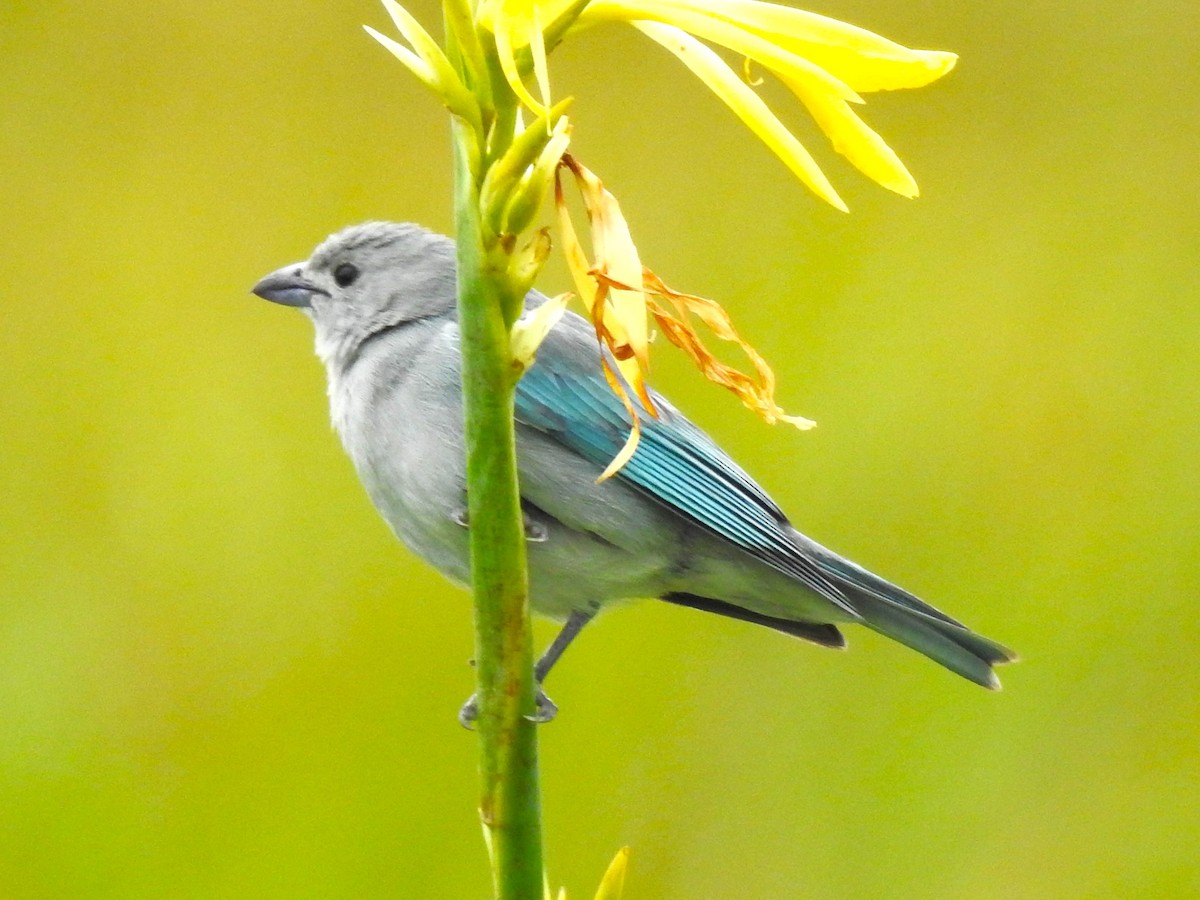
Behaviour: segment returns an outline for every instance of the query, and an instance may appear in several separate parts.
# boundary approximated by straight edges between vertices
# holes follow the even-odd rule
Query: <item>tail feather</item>
[[[826,549],[796,532],[792,533],[798,547],[841,590],[848,608],[859,616],[861,624],[922,654],[962,677],[992,690],[999,690],[1001,685],[993,666],[1017,660],[1017,655],[1002,645],[970,630],[966,626],[908,592]],[[760,612],[726,601],[684,592],[666,594],[661,600],[755,623],[826,646],[845,647],[845,640],[835,625],[809,621],[797,621]]]
[[[856,564],[810,542],[820,552],[816,556],[819,567],[840,585],[844,584],[889,601],[896,605],[955,626],[964,627],[961,623],[907,591]]]
[[[1000,682],[992,670],[993,665],[1016,661],[1017,655],[1002,645],[973,632],[961,623],[905,590],[832,552],[795,531],[795,541],[847,595],[854,609],[861,615],[866,626],[923,654],[965,678],[993,690],[1000,689]]]
[[[1001,686],[992,666],[1016,660],[1016,655],[1005,647],[971,631],[963,626],[949,623],[871,594],[862,593],[853,598],[854,605],[862,615],[866,626],[923,654],[961,676],[992,690],[999,690]]]

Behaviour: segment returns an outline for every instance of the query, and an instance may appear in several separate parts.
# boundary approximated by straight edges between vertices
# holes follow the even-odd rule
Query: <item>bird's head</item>
[[[455,309],[456,289],[454,246],[450,240],[412,224],[369,222],[334,233],[316,248],[308,260],[283,267],[262,278],[251,290],[258,296],[277,303],[302,309],[314,322],[317,338],[317,352],[327,363],[353,355],[362,342],[379,331],[414,320],[452,315]]]

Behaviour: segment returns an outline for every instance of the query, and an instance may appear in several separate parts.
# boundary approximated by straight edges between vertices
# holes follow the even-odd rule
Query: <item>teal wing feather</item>
[[[786,516],[758,484],[726,455],[708,436],[657,395],[651,395],[661,416],[657,419],[643,412],[641,441],[631,459],[614,476],[658,502],[779,571],[795,578],[818,594],[858,618],[841,590],[796,543]],[[516,421],[543,432],[596,465],[598,474],[617,455],[629,435],[628,413],[600,375],[598,359],[595,370],[585,372],[570,354],[572,347],[558,347],[548,340],[539,351],[537,360],[517,385],[515,404]]]

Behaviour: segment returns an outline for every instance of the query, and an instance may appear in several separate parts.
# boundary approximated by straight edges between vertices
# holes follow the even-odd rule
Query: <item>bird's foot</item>
[[[552,721],[557,715],[558,707],[545,693],[539,684],[535,689],[535,710],[532,714],[524,715],[525,719],[536,724],[542,724]],[[458,720],[461,725],[468,730],[474,730],[474,724],[478,717],[479,712],[477,695],[473,694],[463,705],[458,712]]]
[[[542,543],[548,541],[548,530],[545,524],[536,520],[527,512],[523,512],[523,524],[525,539],[531,543]],[[464,528],[469,528],[469,513],[465,506],[452,511],[451,518],[456,524]]]
[[[547,541],[549,537],[548,530],[544,524],[534,519],[527,513],[523,513],[523,526],[525,539],[531,543],[542,543]]]
[[[558,713],[558,707],[545,693],[539,684],[535,692],[535,710],[533,714],[524,716],[527,720],[537,724],[543,724],[552,721]]]
[[[474,730],[474,724],[478,716],[478,708],[477,695],[472,694],[468,699],[461,707],[458,713],[458,721],[466,730]]]

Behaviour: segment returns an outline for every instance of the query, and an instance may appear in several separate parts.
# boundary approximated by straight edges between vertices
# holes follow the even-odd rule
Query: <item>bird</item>
[[[650,391],[657,418],[641,410],[641,439],[632,457],[612,478],[598,479],[629,437],[629,413],[603,377],[595,332],[587,320],[569,311],[550,330],[516,387],[514,412],[519,488],[525,533],[531,609],[563,625],[534,668],[538,721],[549,721],[558,709],[541,687],[564,650],[601,609],[620,601],[651,598],[760,625],[827,648],[845,648],[842,626],[861,625],[917,651],[971,682],[993,690],[1001,688],[993,666],[1015,660],[1017,655],[913,595],[801,534],[771,497],[705,433],[658,393]],[[332,423],[373,504],[402,543],[459,586],[470,583],[466,467],[455,244],[451,239],[411,223],[369,222],[334,232],[304,260],[265,275],[251,290],[261,298],[302,310],[315,325],[315,350],[326,371]],[[523,301],[526,316],[548,299],[533,289]],[[476,713],[473,697],[459,713],[467,726]]]

